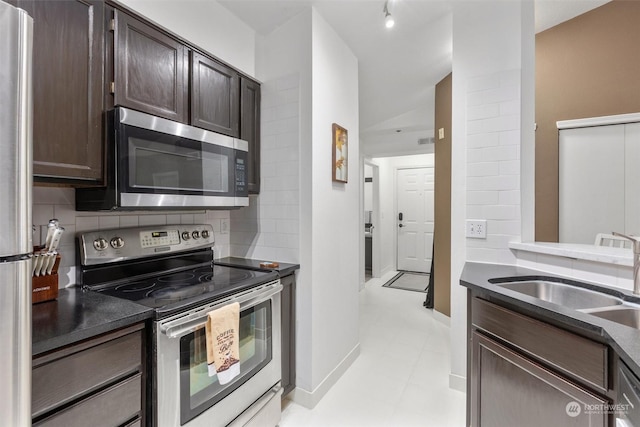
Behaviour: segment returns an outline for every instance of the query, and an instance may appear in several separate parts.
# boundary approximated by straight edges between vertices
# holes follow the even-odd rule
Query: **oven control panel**
[[[103,264],[176,252],[214,246],[214,236],[213,227],[209,224],[196,224],[194,225],[165,225],[103,230],[84,233],[78,236],[81,265],[87,265]]]
[[[171,229],[173,230],[155,231],[144,231],[140,232],[140,243],[143,248],[147,248],[154,247],[163,246],[180,245],[180,233],[178,229]],[[187,231],[182,233],[188,233]]]

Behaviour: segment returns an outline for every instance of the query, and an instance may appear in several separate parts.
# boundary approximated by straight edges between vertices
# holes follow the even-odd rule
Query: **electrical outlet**
[[[466,220],[466,237],[471,238],[486,238],[486,230],[487,224],[486,220]]]
[[[220,234],[228,234],[229,232],[229,226],[228,219],[221,219],[221,229]]]

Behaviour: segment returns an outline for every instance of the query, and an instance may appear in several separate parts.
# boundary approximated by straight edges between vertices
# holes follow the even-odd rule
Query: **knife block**
[[[55,263],[51,274],[47,275],[37,276],[32,276],[32,305],[41,302],[53,300],[57,299],[58,295],[58,268],[62,257],[58,254],[56,257]]]

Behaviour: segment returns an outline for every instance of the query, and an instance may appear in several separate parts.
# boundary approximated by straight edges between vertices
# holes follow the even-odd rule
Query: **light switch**
[[[445,132],[444,128],[439,128],[438,131],[438,136],[439,140],[441,140],[445,138]]]

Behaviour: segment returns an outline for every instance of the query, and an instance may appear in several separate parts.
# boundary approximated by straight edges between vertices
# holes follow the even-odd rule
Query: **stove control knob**
[[[102,237],[100,237],[95,240],[94,240],[93,244],[94,248],[98,251],[102,251],[108,248],[109,244],[107,240]]]
[[[185,232],[182,232],[181,236],[183,240],[188,240],[192,237],[191,236],[188,231],[183,231]]]
[[[201,233],[201,237],[204,239],[208,239],[210,235],[209,231],[207,230],[203,230]]]
[[[111,239],[110,244],[114,249],[119,249],[123,247],[124,245],[124,240],[120,237],[115,237]]]
[[[192,237],[195,239],[199,239],[200,237],[200,232],[196,230],[192,232]]]

